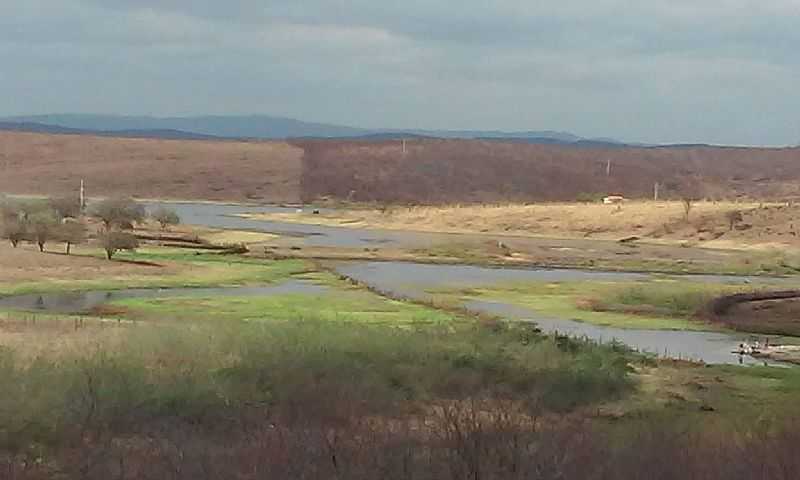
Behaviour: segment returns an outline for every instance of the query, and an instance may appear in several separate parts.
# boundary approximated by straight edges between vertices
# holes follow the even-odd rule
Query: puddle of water
[[[59,292],[24,295],[0,298],[0,308],[36,312],[66,314],[77,314],[86,312],[101,305],[120,300],[145,298],[228,297],[241,297],[264,296],[288,294],[302,294],[313,295],[325,293],[328,287],[307,282],[299,281],[288,281],[277,285],[256,287],[250,286],[232,287],[198,288],[131,289],[109,291]]]

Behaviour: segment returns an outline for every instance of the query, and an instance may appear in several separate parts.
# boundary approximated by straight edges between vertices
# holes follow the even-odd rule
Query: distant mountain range
[[[182,139],[281,139],[304,138],[341,138],[371,140],[383,140],[405,138],[459,138],[594,147],[615,147],[631,145],[612,139],[588,139],[567,132],[551,131],[521,131],[515,132],[468,130],[370,129],[320,123],[306,122],[294,119],[262,115],[232,116],[156,117],[79,114],[53,114],[49,115],[20,116],[0,118],[0,130],[7,130],[63,134],[91,134],[107,136]]]
[[[204,140],[219,139],[223,138],[213,136],[175,130],[165,129],[118,130],[98,130],[71,128],[61,126],[30,122],[20,122],[0,120],[0,131],[11,131],[35,133],[60,134],[82,134],[113,137],[136,138],[184,139]]]

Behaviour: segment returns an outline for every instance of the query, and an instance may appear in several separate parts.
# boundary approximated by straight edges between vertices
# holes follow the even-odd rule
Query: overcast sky
[[[710,142],[734,144],[797,144],[800,137],[800,0],[394,0],[0,0],[0,115],[48,113],[105,113],[171,115],[260,113],[365,127],[432,128],[448,129],[565,130],[584,136],[606,136],[644,142]]]

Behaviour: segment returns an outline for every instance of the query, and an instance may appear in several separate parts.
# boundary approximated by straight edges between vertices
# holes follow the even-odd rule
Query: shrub
[[[13,217],[4,219],[0,225],[0,233],[2,234],[2,238],[9,240],[14,248],[18,247],[19,242],[25,238],[27,234],[27,226],[25,222],[15,217]]]
[[[42,211],[31,216],[28,221],[30,226],[28,232],[30,240],[38,245],[40,251],[43,252],[46,244],[56,233],[58,222],[50,211]]]
[[[121,250],[135,250],[140,245],[135,235],[126,232],[112,231],[107,231],[97,236],[100,244],[106,253],[107,258],[111,260],[116,253]]]
[[[58,241],[65,243],[67,256],[71,253],[71,246],[83,243],[87,240],[87,229],[86,225],[78,221],[67,221],[57,226],[55,237]]]
[[[144,207],[133,200],[128,198],[112,198],[99,201],[91,210],[91,215],[101,220],[108,231],[114,227],[122,229],[131,229],[135,223],[139,223],[143,221],[146,215]]]
[[[173,210],[162,206],[157,208],[156,210],[152,212],[151,217],[152,218],[159,223],[162,230],[166,230],[169,226],[178,225],[181,220],[178,214]]]

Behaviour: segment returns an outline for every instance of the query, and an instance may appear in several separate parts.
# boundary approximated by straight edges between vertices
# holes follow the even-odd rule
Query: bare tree
[[[681,201],[683,206],[684,212],[684,217],[686,222],[688,223],[690,219],[690,213],[693,208],[694,204],[694,200],[690,197],[683,197]]]
[[[91,209],[91,215],[101,220],[108,231],[114,227],[124,229],[131,229],[134,223],[139,223],[143,221],[146,215],[144,207],[133,200],[129,198],[110,198],[99,202]]]
[[[18,205],[13,201],[5,198],[4,197],[0,203],[0,222],[11,221],[20,219],[20,211]]]
[[[50,198],[48,202],[50,207],[59,219],[70,218],[79,218],[82,212],[82,209],[80,197],[76,196],[65,196],[59,197]]]
[[[42,214],[42,215],[53,214],[47,201],[39,199],[32,199],[30,200],[18,200],[15,202],[15,207],[20,218],[25,221],[30,221],[32,217]]]
[[[121,250],[135,250],[139,245],[137,238],[131,233],[115,231],[107,231],[100,234],[98,238],[103,249],[105,250],[108,260],[111,260],[116,253]]]
[[[743,217],[742,213],[738,210],[733,210],[726,213],[725,216],[729,223],[729,231],[733,231],[737,223],[743,221]]]
[[[159,223],[162,230],[166,230],[169,226],[178,225],[181,220],[178,214],[172,209],[161,206],[151,213],[151,218],[152,218]]]
[[[40,252],[44,252],[45,245],[54,235],[58,223],[51,212],[42,211],[34,215],[29,218],[30,230],[29,228],[30,240],[38,245]]]
[[[83,243],[87,240],[87,229],[86,225],[78,221],[68,221],[61,224],[57,229],[56,236],[59,241],[65,243],[67,256],[71,253],[71,246]]]
[[[18,245],[26,236],[27,230],[25,222],[18,218],[9,217],[2,220],[0,232],[2,234],[2,238],[9,240],[15,249]]]

